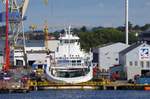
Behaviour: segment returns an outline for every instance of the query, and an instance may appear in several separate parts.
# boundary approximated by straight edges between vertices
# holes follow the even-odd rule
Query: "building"
[[[139,38],[140,41],[148,41],[146,42],[150,43],[150,29],[149,29],[145,31],[140,33]]]
[[[48,43],[48,49],[51,51],[56,51],[59,43],[59,40],[49,40]]]
[[[119,65],[120,63],[123,67],[123,70],[126,74],[126,76],[125,76],[127,80],[131,80],[130,79],[134,80],[136,77],[137,76],[145,75],[150,72],[150,45],[145,42],[138,42],[134,44],[127,48],[123,50],[119,53]]]
[[[127,45],[123,43],[117,42],[119,43],[107,44],[105,45],[100,47],[93,50],[93,62],[98,63],[98,66],[102,69],[106,70],[106,71],[111,67],[115,65],[118,65],[119,63],[119,52],[123,50],[129,46],[130,45]]]
[[[16,47],[14,51],[14,65],[17,66],[24,66],[28,64],[28,65],[32,66],[33,63],[37,61],[46,61],[47,51],[45,49],[44,41],[39,40],[29,41],[30,40],[26,41],[26,46],[24,50],[22,47]]]

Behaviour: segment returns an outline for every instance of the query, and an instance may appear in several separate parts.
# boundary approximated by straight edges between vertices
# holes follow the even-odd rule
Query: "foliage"
[[[89,51],[92,47],[93,48],[100,46],[104,44],[110,43],[121,42],[125,42],[125,26],[119,26],[115,28],[106,28],[101,26],[97,27],[94,27],[90,29],[88,27],[84,26],[80,27],[82,28],[73,28],[72,30],[74,34],[79,36],[80,38],[81,48],[85,50],[85,51]],[[129,23],[129,44],[131,44],[137,41],[138,40],[138,36],[137,38],[136,34],[146,30],[150,29],[150,24],[146,24],[142,26],[137,25],[133,25],[130,21]],[[44,34],[43,32],[37,33],[32,33],[26,34],[25,32],[27,38],[32,39],[44,39]],[[66,31],[62,30],[59,30],[61,31],[56,31],[52,33],[49,33],[49,35],[54,36],[57,40],[61,32],[62,34]],[[0,29],[0,36],[3,36],[5,33],[5,26],[1,26]],[[33,31],[37,28],[35,27],[33,27],[29,26],[31,27],[29,28],[33,30],[29,32],[35,32]]]
[[[103,28],[101,29],[96,29],[95,31],[87,32],[83,32],[79,33],[80,41],[81,44],[81,48],[86,49],[84,50],[89,51],[91,47],[92,48],[102,45],[103,44],[104,44],[112,42],[116,43],[114,42],[123,42],[125,38],[124,37],[124,33],[114,28]]]

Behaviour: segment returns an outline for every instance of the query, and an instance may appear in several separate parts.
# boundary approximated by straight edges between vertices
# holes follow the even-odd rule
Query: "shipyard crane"
[[[6,33],[5,48],[5,60],[4,67],[3,65],[4,70],[8,71],[10,66],[10,50],[14,51],[16,47],[17,45],[18,47],[18,41],[22,41],[24,46],[22,48],[24,51],[24,55],[25,53],[25,46],[24,31],[24,27],[23,22],[25,19],[25,15],[24,17],[27,8],[28,6],[29,0],[2,0],[3,4],[4,4],[5,12],[2,12],[1,15],[4,16],[2,20],[2,22],[5,22],[6,24],[6,31],[5,35]],[[10,41],[8,38],[8,34],[9,30],[12,34],[13,32],[13,36]],[[12,46],[11,47],[10,49],[9,43],[10,42]]]
[[[32,32],[36,30],[35,29],[37,28],[37,25],[35,24],[33,24],[29,26],[29,28]]]
[[[6,24],[6,33],[5,50],[5,62],[4,66],[3,66],[5,70],[8,70],[9,69],[10,61],[10,50],[9,43],[10,41],[8,39],[8,35],[9,29],[13,34],[13,41],[11,42],[13,46],[12,47],[13,50],[15,50],[15,49],[18,45],[18,41],[22,40],[23,44],[22,48],[24,53],[24,59],[26,55],[25,45],[24,28],[23,20],[24,21],[26,19],[25,14],[26,11],[29,3],[29,0],[2,0],[2,2],[5,6],[5,12],[1,14],[5,14],[2,16],[6,16],[4,20],[3,21],[5,20]],[[44,0],[45,4],[49,3],[48,2],[48,0]],[[10,25],[10,30],[9,28]]]
[[[6,33],[5,47],[5,62],[3,68],[4,71],[8,71],[9,69],[10,62],[9,64],[10,60],[10,56],[9,58],[10,52],[8,38],[8,33],[9,29],[8,22],[9,24],[8,20],[9,22],[8,17],[8,12],[9,14],[8,9],[8,0],[6,0],[6,22],[5,20],[6,24],[6,30],[5,35]]]
[[[48,50],[48,37],[49,39],[48,32],[48,25],[47,21],[45,21],[44,26],[44,33],[45,45],[46,50]]]
[[[45,5],[47,5],[48,4],[48,0],[44,0]]]
[[[49,39],[48,32],[48,24],[47,20],[45,20],[44,25],[44,31],[43,29],[44,34],[45,44],[45,48],[48,52],[48,37]],[[48,5],[48,0],[44,0],[45,5]]]

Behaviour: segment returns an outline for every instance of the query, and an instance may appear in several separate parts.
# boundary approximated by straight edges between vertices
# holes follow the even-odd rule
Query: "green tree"
[[[118,29],[110,28],[103,28],[101,29],[97,29],[97,30],[93,32],[94,31],[90,32],[83,32],[79,33],[80,40],[81,46],[81,48],[86,49],[84,50],[89,51],[91,47],[92,48],[102,45],[103,44],[104,44],[112,42],[116,43],[114,42],[123,42],[124,40],[124,36],[123,32],[116,30]]]
[[[80,31],[83,32],[87,32],[87,30],[86,26],[84,26],[80,28]]]
[[[150,24],[145,24],[145,25],[141,27],[142,32],[143,31],[147,31],[146,30],[150,29]]]
[[[138,37],[136,36],[136,32],[130,32],[129,35],[129,44],[136,43],[134,42],[138,41]]]

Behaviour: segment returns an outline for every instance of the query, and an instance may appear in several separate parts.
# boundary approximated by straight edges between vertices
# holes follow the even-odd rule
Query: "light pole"
[[[126,38],[126,42],[127,46],[129,41],[128,40],[128,31],[129,33],[128,28],[128,2],[129,4],[128,0],[125,0],[125,26]]]

